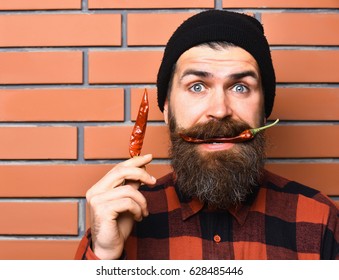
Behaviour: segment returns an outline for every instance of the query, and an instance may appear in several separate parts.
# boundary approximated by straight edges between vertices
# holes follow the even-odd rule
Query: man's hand
[[[141,183],[151,185],[155,184],[156,179],[147,173],[143,167],[152,160],[152,155],[146,155],[129,159],[117,165],[110,171],[86,193],[86,198],[90,208],[92,241],[92,248],[94,253],[101,259],[118,259],[122,254],[125,242],[130,234],[135,221],[140,221],[148,215],[147,203],[145,198],[138,190]]]

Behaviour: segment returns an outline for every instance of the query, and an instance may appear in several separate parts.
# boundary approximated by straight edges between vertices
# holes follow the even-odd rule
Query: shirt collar
[[[230,208],[229,210],[230,214],[234,217],[240,226],[242,226],[245,222],[249,212],[251,208],[250,205],[242,204],[241,205],[234,207]]]
[[[198,213],[204,206],[204,204],[200,202],[197,198],[194,198],[188,202],[179,202],[181,203],[181,207],[182,219],[185,220]]]
[[[183,221],[198,213],[204,206],[204,204],[200,202],[197,198],[189,198],[182,194],[179,190],[178,186],[174,183],[175,190],[179,200],[181,208],[181,212],[182,218]]]

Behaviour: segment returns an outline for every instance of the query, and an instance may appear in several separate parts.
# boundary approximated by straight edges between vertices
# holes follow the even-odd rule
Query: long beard
[[[197,125],[190,129],[185,130],[178,128],[173,114],[170,118],[169,128],[172,145],[170,149],[172,164],[176,177],[176,183],[182,194],[189,198],[196,197],[202,202],[206,204],[210,207],[223,210],[241,204],[251,194],[254,188],[260,184],[265,158],[265,137],[263,133],[258,133],[251,141],[235,144],[230,150],[207,152],[202,153],[198,149],[198,145],[184,141],[178,134],[178,132],[194,137],[198,137],[203,139],[217,137],[232,137],[237,135],[246,129],[250,128],[247,124],[227,118],[223,120],[214,120],[203,124]]]

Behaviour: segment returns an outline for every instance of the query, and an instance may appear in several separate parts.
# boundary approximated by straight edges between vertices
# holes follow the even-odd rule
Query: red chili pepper
[[[139,109],[138,114],[130,139],[129,152],[131,157],[139,156],[141,152],[147,124],[148,114],[149,109],[148,96],[147,90],[145,89],[144,93]]]
[[[202,139],[191,137],[188,136],[183,134],[179,134],[181,138],[188,142],[200,144],[198,143],[238,143],[242,142],[247,141],[254,138],[256,134],[260,131],[273,126],[277,123],[278,123],[279,119],[277,119],[274,123],[261,127],[258,128],[248,129],[244,131],[237,136],[229,138],[216,138]]]

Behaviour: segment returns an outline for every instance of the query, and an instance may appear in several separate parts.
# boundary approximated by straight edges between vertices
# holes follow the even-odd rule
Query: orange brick
[[[319,190],[328,195],[337,196],[339,195],[339,191],[338,187],[339,183],[339,179],[338,175],[339,171],[339,164],[335,163],[297,163],[286,162],[282,163],[268,163],[266,166],[267,169],[286,178],[290,179],[314,188]]]
[[[0,0],[0,10],[32,10],[65,9],[80,9],[81,7],[81,0],[32,0],[28,1],[16,0],[6,1],[8,0]]]
[[[0,102],[1,106],[0,115],[0,121],[122,121],[124,118],[124,94],[123,89],[59,89],[25,89],[21,90],[15,89],[8,89],[0,90]]]
[[[0,196],[3,197],[84,197],[87,190],[109,171],[114,166],[110,165],[84,165],[78,164],[62,165],[56,164],[58,165],[0,165],[0,175],[4,183],[4,184],[0,186]],[[25,182],[24,187],[22,182]]]
[[[88,0],[88,5],[90,9],[114,8],[128,9],[131,8],[149,8],[151,9],[160,8],[214,8],[214,0],[183,0],[179,1],[165,0]]]
[[[82,83],[82,52],[78,51],[65,51],[61,52],[0,52],[0,84],[53,84],[64,83],[77,84]]]
[[[339,137],[339,125],[279,125],[281,126],[274,127],[267,131],[269,138],[268,156],[276,158],[327,158],[339,157],[338,141]]]
[[[278,0],[270,1],[272,0],[258,0],[254,1],[250,0],[244,0],[240,1],[236,0],[223,0],[223,7],[226,8],[338,8],[339,4],[337,0],[296,0],[292,1]]]
[[[80,241],[78,240],[27,240],[0,240],[1,251],[0,252],[0,259],[3,260],[73,260],[76,251]]]
[[[277,88],[277,90],[273,112],[269,119],[294,120],[339,120],[339,114],[338,106],[339,102],[339,88],[308,88]]]
[[[6,213],[6,215],[0,215],[0,222],[2,226],[0,230],[0,234],[7,235],[11,234],[18,235],[77,235],[78,231],[78,204],[75,202],[0,202],[0,209],[1,213]]]
[[[151,121],[162,121],[164,120],[163,115],[158,106],[157,99],[157,93],[156,88],[147,88],[149,103],[149,109],[148,120]],[[145,88],[134,88],[132,89],[131,90],[131,118],[134,122],[135,121],[137,116],[140,104]],[[1,100],[0,103],[1,105]]]
[[[85,137],[84,135],[85,143],[84,153],[86,159],[110,159],[119,158],[117,159],[129,158],[129,139],[133,128],[132,124],[131,126],[89,127],[85,127]],[[151,126],[149,125],[146,132],[142,154],[152,153],[154,158],[164,158],[168,157],[168,146],[169,140],[166,126]]]
[[[0,16],[0,26],[4,26],[0,31],[0,47],[27,46],[100,46],[121,45],[121,16],[117,14],[26,14],[16,15],[4,15]]]
[[[38,164],[33,165],[0,165],[0,176],[2,184],[0,184],[0,197],[85,197],[86,191],[104,176],[115,165],[109,164]],[[147,166],[147,171],[155,177],[159,178],[170,172],[170,168],[168,164],[160,164],[152,163]]]
[[[76,159],[77,155],[77,129],[74,127],[0,127],[0,159]]]
[[[274,50],[272,53],[272,57],[276,72],[278,82],[296,82],[309,83],[307,82],[316,83],[338,83],[339,79],[338,75],[339,69],[339,51],[335,50]]]
[[[142,14],[137,13],[135,14],[128,14],[127,21],[128,21],[127,28],[127,41],[128,45],[165,45],[172,34],[179,25],[185,20],[189,17],[193,15],[193,13],[182,13]]]
[[[91,84],[123,83],[155,83],[157,73],[162,57],[162,51],[91,51],[89,54],[89,80]]]
[[[321,14],[299,13],[262,13],[262,22],[265,27],[265,33],[270,44],[285,45],[339,45],[339,36],[336,36],[339,29],[339,14]]]

